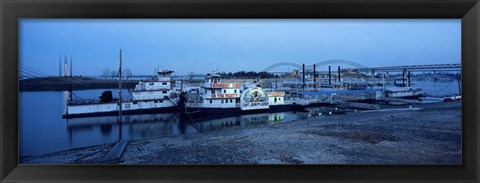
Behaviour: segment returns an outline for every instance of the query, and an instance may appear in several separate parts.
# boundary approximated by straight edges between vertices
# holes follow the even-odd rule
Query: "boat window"
[[[133,104],[137,104],[137,101],[134,101]]]
[[[162,85],[167,85],[167,83],[166,82],[162,82]]]
[[[158,103],[158,100],[155,100],[154,103]]]
[[[230,99],[230,103],[232,103],[232,99]]]
[[[228,103],[228,99],[227,100],[226,98],[225,103]]]
[[[220,79],[218,79],[218,82],[220,82]]]
[[[168,92],[166,91],[162,91],[163,94],[166,94]]]
[[[226,90],[224,90],[224,93],[226,93]]]
[[[235,88],[234,93],[236,93],[237,92]]]
[[[277,98],[275,96],[274,100],[275,104],[277,102]]]
[[[224,103],[223,99],[222,101],[221,99],[221,103]]]
[[[211,82],[213,82],[213,78],[212,77]]]
[[[208,100],[210,101],[211,104],[212,102],[212,100]]]
[[[160,103],[163,103],[163,100],[159,100]]]
[[[212,90],[212,94],[215,94],[215,90]]]
[[[151,82],[150,84],[149,82],[149,85],[153,85],[155,84]]]

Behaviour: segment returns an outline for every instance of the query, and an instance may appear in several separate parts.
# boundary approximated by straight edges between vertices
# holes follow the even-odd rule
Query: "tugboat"
[[[129,90],[132,96],[132,99],[122,99],[121,104],[122,114],[133,114],[152,113],[177,111],[178,98],[175,92],[172,92],[170,75],[175,71],[158,69],[155,69],[156,79],[151,81],[143,82],[138,83],[133,90]],[[66,113],[61,117],[66,118],[93,116],[100,116],[115,115],[119,114],[120,106],[119,99],[113,98],[111,91],[106,91],[98,98],[101,100],[74,100],[71,98],[67,102],[67,106]]]

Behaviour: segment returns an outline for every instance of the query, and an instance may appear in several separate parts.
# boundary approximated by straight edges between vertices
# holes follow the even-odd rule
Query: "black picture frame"
[[[317,182],[321,180],[340,182],[381,182],[404,181],[458,182],[479,182],[479,104],[480,18],[480,4],[478,0],[304,0],[297,1],[265,0],[147,0],[141,1],[127,0],[123,1],[63,0],[41,0],[37,1],[23,0],[0,0],[1,47],[0,78],[0,180],[4,182],[174,182],[250,182],[254,181],[277,182]],[[286,18],[290,19],[309,18],[455,18],[462,19],[462,116],[462,166],[404,166],[330,165],[209,165],[179,166],[175,165],[163,166],[150,165],[146,166],[134,165],[18,165],[18,25],[20,18]]]

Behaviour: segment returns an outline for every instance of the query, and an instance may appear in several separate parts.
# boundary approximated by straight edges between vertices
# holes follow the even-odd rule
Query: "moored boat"
[[[170,76],[173,71],[169,70],[155,69],[156,79],[151,81],[141,82],[138,83],[133,90],[129,90],[132,97],[129,99],[123,99],[120,103],[118,98],[113,98],[111,91],[103,92],[99,100],[75,100],[71,99],[67,101],[66,113],[62,116],[65,118],[92,116],[96,116],[115,115],[119,114],[121,104],[122,114],[133,114],[152,113],[177,111],[178,98],[175,92],[172,91],[171,84],[171,80]]]
[[[214,114],[219,115],[230,114],[240,114],[265,112],[282,111],[295,110],[298,105],[294,103],[285,101],[285,92],[267,92],[256,83],[247,85],[246,83],[222,83],[223,79],[218,74],[208,74],[199,92],[200,94],[197,98],[185,103],[187,113],[204,114]]]
[[[426,96],[425,92],[420,88],[410,87],[386,87],[385,90],[385,97],[400,98],[412,98],[419,99],[417,98],[422,97]]]

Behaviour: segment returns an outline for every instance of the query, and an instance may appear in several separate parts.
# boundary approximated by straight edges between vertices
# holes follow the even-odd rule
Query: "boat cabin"
[[[171,92],[171,80],[170,76],[173,71],[169,70],[164,70],[156,69],[155,71],[157,80],[143,82],[139,82],[135,87],[134,90],[130,90],[134,100],[143,100],[160,99],[164,99],[173,98],[172,94],[175,94]]]
[[[237,106],[240,102],[240,95],[242,92],[242,85],[238,83],[222,83],[222,78],[218,75],[214,74],[212,75],[208,74],[202,87],[200,102],[208,106],[216,106],[233,107]]]

